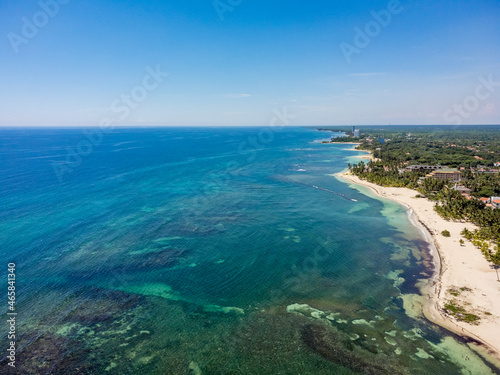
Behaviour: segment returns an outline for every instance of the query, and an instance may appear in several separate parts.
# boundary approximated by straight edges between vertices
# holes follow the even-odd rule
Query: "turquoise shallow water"
[[[272,133],[265,129],[169,128],[161,129],[115,129],[77,163],[64,164],[68,153],[86,138],[78,129],[0,130],[2,208],[0,226],[2,260],[17,263],[18,361],[19,373],[92,374],[426,374],[486,374],[495,372],[465,345],[432,324],[404,309],[401,295],[418,295],[417,281],[429,277],[428,248],[399,205],[367,197],[331,176],[344,169],[355,153],[345,150],[346,145],[323,145],[317,142],[326,135],[309,129],[286,129]],[[72,171],[58,177],[56,171],[70,164]]]

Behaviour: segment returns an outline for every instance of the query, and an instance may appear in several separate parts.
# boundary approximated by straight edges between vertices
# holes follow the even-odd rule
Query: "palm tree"
[[[496,246],[496,250],[494,253],[493,250],[490,254],[490,261],[492,262],[494,267],[496,271],[497,277],[497,281],[499,281],[500,283],[500,278],[499,276],[498,269],[500,266],[500,246],[498,243]]]

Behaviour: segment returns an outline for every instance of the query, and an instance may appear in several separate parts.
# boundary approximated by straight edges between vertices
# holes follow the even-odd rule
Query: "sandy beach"
[[[433,209],[434,203],[424,198],[416,198],[417,191],[405,188],[383,187],[360,179],[347,171],[336,175],[340,179],[347,180],[354,187],[361,185],[369,188],[378,196],[395,201],[411,210],[417,225],[421,225],[429,235],[429,240],[436,251],[433,251],[433,258],[436,268],[436,273],[424,289],[425,300],[420,308],[423,315],[430,320],[441,326],[473,341],[479,342],[472,347],[500,365],[500,284],[497,280],[496,271],[490,265],[479,250],[469,242],[465,240],[464,246],[460,245],[459,241],[462,237],[459,233],[465,228],[472,230],[476,228],[473,224],[447,221],[440,217]],[[480,323],[475,325],[460,321],[447,314],[444,309],[444,305],[451,300],[455,300],[457,304],[464,307],[467,313],[471,313],[480,317]],[[440,233],[445,230],[449,230],[451,237],[445,237]]]
[[[367,150],[359,150],[355,148],[346,148],[342,150],[348,151],[361,152],[363,152],[366,154],[362,155],[358,155],[354,156],[354,158],[367,160],[376,161],[380,160],[380,159],[373,156],[372,152],[371,152]],[[358,146],[362,143],[352,142],[333,142],[329,143],[325,143],[325,144],[332,145],[338,144],[347,145],[353,145]]]

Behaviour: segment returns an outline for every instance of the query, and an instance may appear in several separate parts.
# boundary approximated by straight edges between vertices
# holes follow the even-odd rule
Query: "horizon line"
[[[295,125],[284,125],[279,127],[291,128],[294,127],[353,127],[351,126],[359,127],[363,127],[386,126],[390,127],[395,126],[432,126],[455,127],[480,126],[500,126],[500,123],[485,123],[483,124],[459,124],[461,125],[453,124],[353,124],[338,124],[334,125],[330,124],[310,125],[305,124]],[[109,127],[110,129],[125,128],[178,128],[183,127],[187,128],[200,127],[198,128],[207,127],[227,128],[231,127],[233,128],[240,127],[240,128],[247,127],[277,127],[270,125],[198,125],[195,124],[191,125],[120,125]],[[99,125],[0,125],[0,129],[11,128],[99,128]]]

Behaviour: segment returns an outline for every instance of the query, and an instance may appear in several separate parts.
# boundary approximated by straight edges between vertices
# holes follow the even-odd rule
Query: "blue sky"
[[[453,1],[321,1],[217,0],[218,12],[213,0],[193,1],[111,1],[43,0],[39,2],[4,1],[0,3],[0,77],[0,126],[93,126],[108,118],[124,126],[149,125],[267,125],[277,110],[294,114],[292,125],[444,124],[500,124],[500,85],[484,87],[484,82],[500,82],[500,4],[499,0]],[[365,39],[356,45],[357,29],[366,34]],[[148,76],[154,70],[162,72],[159,80]],[[384,15],[382,24],[373,17],[373,12]],[[357,49],[347,57],[343,50],[351,47]]]

